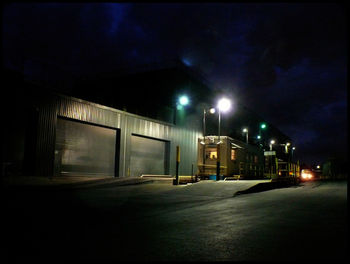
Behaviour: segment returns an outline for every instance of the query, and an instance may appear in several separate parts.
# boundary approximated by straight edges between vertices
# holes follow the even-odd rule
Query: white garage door
[[[91,176],[115,176],[115,160],[116,146],[117,130],[60,118],[58,118],[57,121],[56,140],[55,149],[55,175],[68,175]]]
[[[148,174],[161,175],[168,174],[168,150],[169,142],[140,136],[136,135],[131,135],[131,146],[130,169],[130,176],[140,176],[143,174]]]

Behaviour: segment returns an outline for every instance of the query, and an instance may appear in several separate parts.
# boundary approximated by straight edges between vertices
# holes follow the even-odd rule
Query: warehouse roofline
[[[164,121],[143,116],[131,113],[121,110],[107,106],[102,105],[97,103],[92,102],[82,99],[70,96],[67,96],[63,94],[57,93],[53,93],[56,95],[65,98],[70,99],[77,102],[89,105],[100,108],[101,109],[108,110],[113,112],[120,113],[133,117],[150,121],[174,127],[175,126],[173,123],[169,123]]]

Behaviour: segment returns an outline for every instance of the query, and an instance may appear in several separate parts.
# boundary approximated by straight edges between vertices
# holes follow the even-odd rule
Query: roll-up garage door
[[[145,137],[136,135],[131,135],[131,145],[130,168],[130,176],[140,176],[143,174],[164,175],[169,173],[168,164],[168,160],[169,152],[168,150],[169,146],[169,142],[152,138]]]
[[[55,149],[55,175],[94,176],[115,176],[116,149],[117,135],[118,131],[115,129],[107,128],[61,118],[57,118],[56,140]]]

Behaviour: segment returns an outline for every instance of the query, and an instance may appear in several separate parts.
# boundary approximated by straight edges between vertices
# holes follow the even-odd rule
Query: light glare
[[[188,97],[184,95],[185,96],[181,96],[179,99],[179,103],[182,105],[186,105],[190,102],[189,101]]]
[[[227,98],[223,98],[219,100],[218,105],[219,110],[225,112],[229,110],[231,106],[231,104],[230,100],[227,99]]]
[[[215,108],[210,108],[209,112],[212,114],[214,114],[216,112]]]

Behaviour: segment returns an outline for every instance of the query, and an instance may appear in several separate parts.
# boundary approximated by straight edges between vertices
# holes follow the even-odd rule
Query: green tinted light
[[[184,95],[185,96],[181,96],[179,99],[179,103],[184,106],[188,104],[189,102],[189,98],[188,97]]]

